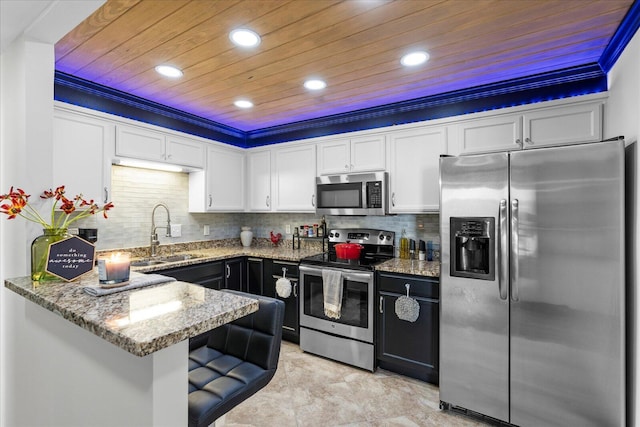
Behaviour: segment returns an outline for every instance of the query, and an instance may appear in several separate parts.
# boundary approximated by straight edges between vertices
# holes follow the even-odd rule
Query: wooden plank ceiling
[[[108,0],[103,6],[56,44],[56,70],[246,131],[375,106],[597,62],[634,0],[625,0],[281,0]],[[251,28],[262,36],[262,43],[255,49],[235,47],[228,38],[229,31],[239,27]],[[405,53],[413,49],[426,50],[431,58],[426,64],[409,69],[400,66],[399,59]],[[165,63],[174,65],[185,71],[181,79],[167,79],[157,74],[153,67]],[[328,87],[314,94],[304,89],[302,83],[312,75],[327,81]],[[237,98],[247,98],[256,105],[250,110],[240,110],[232,104]]]

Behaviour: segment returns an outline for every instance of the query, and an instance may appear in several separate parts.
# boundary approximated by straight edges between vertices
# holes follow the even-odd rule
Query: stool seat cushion
[[[257,312],[215,329],[191,340],[189,359],[189,427],[207,426],[269,383],[276,371],[281,342],[284,305],[282,301],[276,299],[245,294],[259,300],[260,308]]]

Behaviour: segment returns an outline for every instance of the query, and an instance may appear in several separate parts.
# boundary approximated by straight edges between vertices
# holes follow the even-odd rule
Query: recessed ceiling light
[[[164,76],[172,78],[177,78],[183,76],[183,72],[179,69],[173,66],[167,65],[159,65],[155,67],[155,69],[158,73]]]
[[[310,79],[304,82],[304,86],[306,89],[313,90],[319,90],[323,89],[327,86],[326,82],[323,81],[318,79]]]
[[[239,46],[246,47],[254,47],[260,44],[261,40],[260,36],[255,32],[251,30],[247,29],[235,29],[228,35],[232,42]]]
[[[242,99],[241,100],[237,100],[233,103],[236,107],[245,109],[252,108],[254,105],[251,101]]]
[[[429,58],[429,53],[422,51],[418,51],[416,52],[412,52],[405,55],[401,58],[401,64],[408,67],[412,66],[416,66],[425,63]]]

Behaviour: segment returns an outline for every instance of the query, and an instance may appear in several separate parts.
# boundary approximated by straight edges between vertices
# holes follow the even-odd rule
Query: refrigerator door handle
[[[498,232],[499,236],[498,245],[498,266],[499,270],[498,281],[498,285],[499,295],[501,300],[507,300],[508,267],[509,267],[507,262],[508,258],[507,249],[508,251],[508,230],[507,199],[500,200],[499,211]]]
[[[518,214],[519,210],[519,203],[518,199],[513,199],[511,205],[511,249],[510,253],[511,275],[511,298],[514,302],[519,300],[518,289],[518,284],[517,280],[519,275],[518,267],[519,269],[518,254],[519,232],[518,228],[519,224]]]

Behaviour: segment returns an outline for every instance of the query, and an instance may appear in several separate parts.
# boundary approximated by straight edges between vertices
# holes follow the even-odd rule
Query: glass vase
[[[67,230],[66,228],[45,228],[43,231],[43,235],[36,237],[31,244],[31,279],[35,281],[60,280],[58,277],[46,272],[48,253],[50,244],[60,241],[68,237]]]

